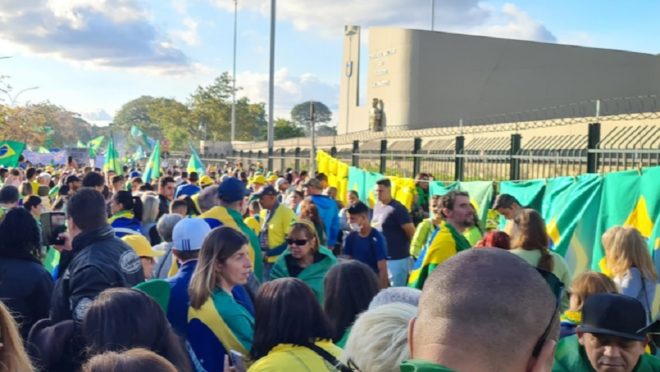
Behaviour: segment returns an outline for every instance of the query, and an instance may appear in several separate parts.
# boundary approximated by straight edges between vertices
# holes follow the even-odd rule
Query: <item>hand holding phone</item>
[[[46,212],[41,214],[42,235],[44,243],[48,245],[52,245],[61,246],[65,245],[67,241],[65,233],[66,231],[66,216],[64,212]]]
[[[246,372],[247,370],[244,357],[245,358],[243,354],[234,350],[230,350],[229,352],[229,356],[233,367],[236,372]]]

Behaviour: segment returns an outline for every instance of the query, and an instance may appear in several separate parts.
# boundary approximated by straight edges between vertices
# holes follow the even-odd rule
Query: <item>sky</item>
[[[107,123],[124,103],[144,95],[173,98],[185,103],[197,86],[209,84],[223,72],[232,70],[234,13],[234,0],[0,0],[0,75],[6,75],[13,89],[9,96],[0,94],[3,103],[27,104],[49,100],[98,124]],[[338,110],[339,85],[344,24],[355,24],[363,27],[363,48],[367,48],[369,26],[388,26],[425,29],[431,28],[432,0],[277,0],[275,71],[275,117],[287,118],[293,105],[309,100],[323,101],[336,114]],[[656,18],[660,12],[660,0],[617,1],[611,0],[521,0],[501,1],[435,0],[435,30],[451,32],[660,54],[660,24]],[[270,0],[238,0],[237,86],[242,87],[239,96],[247,96],[254,102],[268,102]]]

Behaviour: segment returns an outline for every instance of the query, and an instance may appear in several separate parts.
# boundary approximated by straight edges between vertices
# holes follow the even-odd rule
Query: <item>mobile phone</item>
[[[66,216],[64,212],[46,212],[41,214],[40,221],[41,219],[43,241],[48,245],[62,245],[66,242],[58,236],[66,230]]]
[[[244,355],[241,353],[234,350],[230,350],[229,353],[230,358],[232,365],[236,370],[238,372],[243,372],[247,371],[247,370],[244,359]]]

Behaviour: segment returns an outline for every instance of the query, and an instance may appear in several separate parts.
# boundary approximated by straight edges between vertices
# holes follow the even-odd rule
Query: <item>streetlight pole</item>
[[[235,142],[236,118],[236,67],[237,33],[237,4],[238,0],[234,0],[234,27],[233,50],[233,62],[232,85],[232,98],[231,121],[231,143]]]
[[[431,30],[434,31],[434,27],[435,9],[435,0],[432,0],[432,4],[431,19]]]
[[[310,101],[309,114],[311,134],[311,138],[310,161],[310,176],[315,176],[316,168],[315,170],[316,150],[316,142],[315,119],[315,106],[313,101]]]
[[[274,69],[275,47],[275,33],[276,11],[276,0],[271,0],[270,41],[270,54],[269,77],[269,99],[268,122],[268,167],[270,171],[272,171],[273,165],[273,149],[274,131],[273,126],[274,122],[273,118],[274,112]]]

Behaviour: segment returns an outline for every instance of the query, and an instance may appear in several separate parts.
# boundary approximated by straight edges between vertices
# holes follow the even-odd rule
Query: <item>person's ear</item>
[[[408,331],[407,329],[408,337],[408,345],[411,359],[415,357],[412,356],[414,355],[413,350],[413,338],[414,326],[416,321],[416,317],[412,317],[409,322],[408,325]]]
[[[578,330],[576,333],[578,340],[579,344],[582,346],[584,346],[585,342],[584,337],[584,333]]]
[[[527,371],[532,372],[551,372],[554,360],[554,354],[557,341],[549,339],[545,341],[545,342],[538,357],[531,357],[528,362],[528,366]]]

